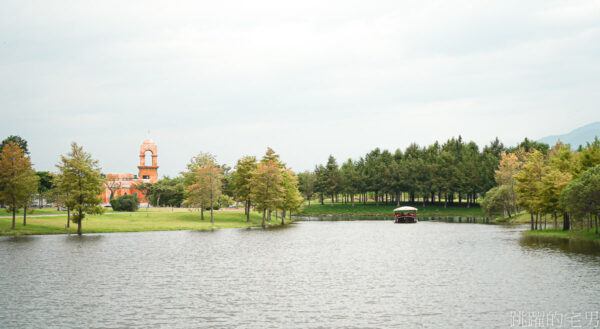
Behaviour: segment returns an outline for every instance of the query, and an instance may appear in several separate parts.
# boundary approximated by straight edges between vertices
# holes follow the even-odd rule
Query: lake
[[[0,237],[0,328],[232,328],[503,328],[521,325],[539,315],[556,317],[567,323],[593,327],[600,311],[600,249],[591,243],[523,237],[520,232],[527,226],[508,226],[436,221],[423,221],[417,224],[394,224],[390,221],[371,220],[367,221],[300,221],[282,228],[266,229],[227,229],[211,231],[184,231],[106,234],[77,236],[48,236]]]

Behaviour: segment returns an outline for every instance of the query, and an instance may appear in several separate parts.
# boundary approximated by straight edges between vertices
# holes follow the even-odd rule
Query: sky
[[[53,171],[60,155],[69,152],[71,142],[76,142],[98,160],[104,173],[137,173],[139,146],[149,136],[158,144],[159,175],[175,176],[184,169],[191,157],[200,152],[212,152],[219,162],[232,166],[244,155],[260,156],[271,146],[294,171],[309,170],[332,154],[340,163],[350,158],[357,159],[376,147],[392,150],[404,148],[413,142],[423,145],[457,136],[485,145],[497,136],[505,145],[514,145],[525,137],[536,139],[549,135],[562,134],[600,118],[600,0],[410,1],[303,0],[203,1],[0,1],[0,139],[15,134],[27,139],[35,169]]]

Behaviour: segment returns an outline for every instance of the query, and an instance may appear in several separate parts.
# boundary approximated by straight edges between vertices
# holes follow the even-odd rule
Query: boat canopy
[[[394,209],[394,212],[405,211],[405,212],[408,211],[413,211],[415,212],[419,209],[412,207],[408,206],[405,206],[401,207]]]

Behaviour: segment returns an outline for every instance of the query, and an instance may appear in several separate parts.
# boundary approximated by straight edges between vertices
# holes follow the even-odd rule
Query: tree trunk
[[[533,213],[530,214],[531,218],[531,229],[533,232],[534,228],[534,217]]]
[[[202,205],[200,208],[201,214],[201,218],[202,222],[204,220],[204,216],[203,211],[204,213],[204,208]]]
[[[23,226],[26,226],[27,209],[27,206],[25,206],[24,209],[23,222]]]
[[[570,229],[570,221],[568,213],[564,213],[563,216],[563,231],[569,231]]]
[[[12,225],[11,229],[13,230],[15,229],[15,225],[16,211],[15,206],[14,206],[16,202],[14,201],[14,197],[13,199],[12,216]]]
[[[595,219],[595,232],[597,235],[599,231],[598,230],[598,217],[596,214]]]
[[[267,220],[270,224],[271,222],[271,212],[273,212],[269,209],[267,213]]]
[[[285,225],[285,218],[286,212],[285,214],[285,209],[282,209],[282,213],[281,222],[282,225]]]
[[[214,218],[213,211],[213,207],[211,206],[210,214],[211,220],[211,224],[214,229]]]
[[[263,210],[262,219],[262,227],[265,228],[266,226],[265,224],[266,210]]]
[[[351,198],[352,206],[354,209],[355,203],[355,197],[354,193],[351,193]]]
[[[70,228],[70,209],[71,208],[67,207],[67,214],[68,216],[67,223],[66,227],[69,228]]]
[[[250,222],[250,202],[249,198],[246,202],[245,213],[246,211],[246,221],[249,222]]]
[[[77,233],[78,235],[82,235],[82,213],[80,210],[79,213],[78,226]]]
[[[556,213],[552,214],[554,215],[554,230],[556,233],[557,229],[557,215]]]
[[[332,192],[331,199],[331,207],[334,207],[334,195]]]

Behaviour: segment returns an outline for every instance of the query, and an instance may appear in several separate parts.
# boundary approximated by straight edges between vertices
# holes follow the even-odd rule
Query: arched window
[[[152,152],[149,150],[145,152],[145,158],[144,162],[145,166],[151,166],[153,164],[152,161]]]

